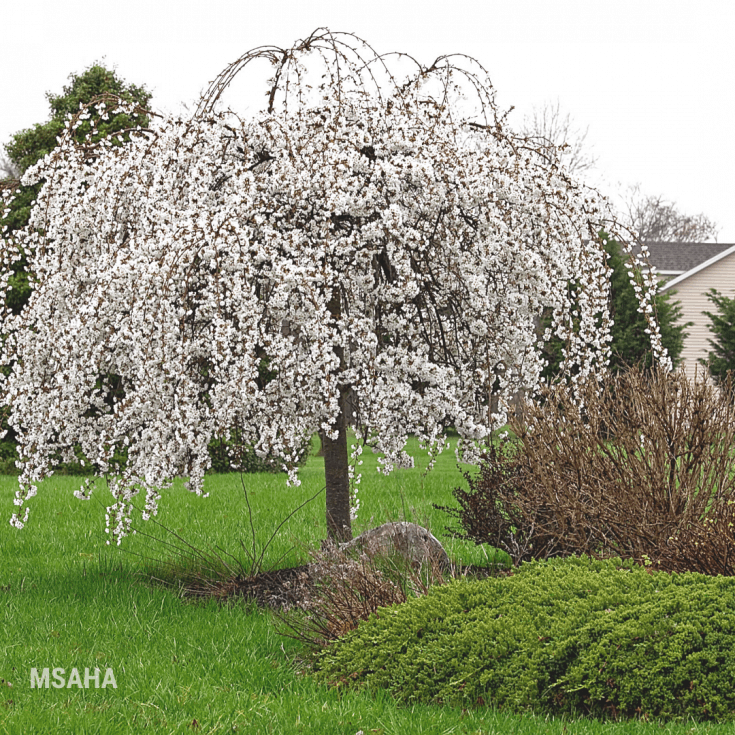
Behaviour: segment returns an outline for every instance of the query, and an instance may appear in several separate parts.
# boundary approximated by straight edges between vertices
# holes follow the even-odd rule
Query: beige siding
[[[682,354],[682,364],[688,375],[693,377],[696,367],[700,372],[703,368],[698,362],[700,358],[706,359],[711,348],[708,341],[713,336],[708,328],[710,321],[703,311],[713,311],[714,306],[707,296],[707,291],[712,288],[729,297],[735,296],[735,252],[687,278],[672,288],[674,300],[681,301],[682,309],[681,322],[693,322],[693,325],[687,328],[688,333]]]

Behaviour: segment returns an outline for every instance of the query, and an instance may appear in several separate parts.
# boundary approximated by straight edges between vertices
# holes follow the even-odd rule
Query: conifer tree
[[[640,309],[640,300],[635,287],[642,288],[642,278],[639,270],[633,267],[633,284],[627,264],[628,260],[619,242],[603,233],[608,265],[611,269],[610,280],[609,311],[613,322],[610,328],[611,342],[610,370],[616,372],[634,365],[651,366],[653,358],[650,335],[649,324]],[[655,308],[663,346],[666,350],[674,367],[680,362],[684,341],[687,335],[686,329],[692,322],[681,323],[682,310],[680,302],[673,300],[673,292],[658,293],[655,298]],[[544,345],[544,355],[547,363],[542,376],[547,379],[553,379],[558,374],[563,355],[564,341],[555,336]],[[542,323],[543,328],[548,326],[551,315],[547,314]],[[576,285],[572,282],[568,286],[573,293]]]
[[[635,364],[642,364],[650,368],[652,361],[651,342],[647,331],[647,322],[639,310],[639,301],[626,267],[626,259],[618,242],[609,238],[605,247],[608,254],[608,264],[612,270],[611,280],[610,309],[613,324],[611,328],[611,359],[610,366],[613,371],[618,371]],[[682,312],[680,302],[674,301],[672,292],[657,293],[655,304],[663,346],[665,347],[674,366],[678,365],[686,336],[686,328],[692,323],[680,323]],[[640,275],[635,273],[636,283],[640,283]]]
[[[730,298],[720,293],[714,288],[708,291],[708,298],[716,306],[717,312],[704,312],[710,321],[709,328],[713,335],[713,339],[708,340],[713,349],[709,353],[708,360],[699,360],[702,364],[707,365],[712,376],[718,382],[725,378],[728,371],[735,371],[735,298]]]

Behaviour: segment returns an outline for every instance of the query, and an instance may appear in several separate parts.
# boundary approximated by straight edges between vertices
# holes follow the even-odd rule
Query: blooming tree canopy
[[[2,401],[18,434],[22,471],[12,524],[21,527],[29,515],[19,512],[57,460],[70,460],[76,443],[107,479],[115,501],[108,509],[108,528],[119,541],[130,529],[132,500],[142,492],[147,518],[175,475],[188,475],[190,489],[201,494],[209,440],[237,429],[238,440],[262,454],[276,454],[298,483],[295,461],[303,441],[317,431],[324,432],[328,530],[337,539],[350,536],[351,491],[346,432],[350,423],[362,443],[384,454],[383,471],[412,463],[404,451],[407,435],[416,435],[436,453],[445,446],[444,428],[454,425],[469,450],[505,422],[507,400],[520,389],[534,389],[542,368],[536,322],[543,309],[553,309],[553,331],[567,338],[566,360],[580,377],[604,366],[608,355],[607,266],[597,235],[607,215],[599,196],[572,179],[547,145],[541,151],[509,131],[496,107],[487,74],[472,60],[444,57],[425,68],[404,56],[380,57],[355,36],[321,30],[287,50],[268,47],[253,50],[221,74],[190,118],[157,118],[122,147],[103,140],[79,145],[72,133],[86,118],[84,109],[71,119],[57,149],[26,174],[26,181],[46,179],[28,228],[2,241],[5,272],[25,252],[36,276],[30,302],[19,315],[5,313]],[[264,110],[246,118],[218,109],[219,98],[236,74],[255,60],[273,63]],[[126,448],[127,464],[114,474],[113,452]],[[110,108],[127,110],[125,103],[110,98]],[[412,68],[401,78],[392,66]]]

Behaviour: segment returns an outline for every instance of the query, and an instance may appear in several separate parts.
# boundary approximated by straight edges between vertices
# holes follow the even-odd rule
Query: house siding
[[[707,297],[708,290],[713,287],[726,296],[731,297],[735,296],[735,252],[705,268],[680,282],[672,288],[672,300],[681,302],[682,312],[680,323],[693,322],[692,326],[687,327],[688,336],[685,341],[681,356],[682,367],[691,378],[697,369],[700,375],[703,368],[699,363],[700,358],[707,359],[711,347],[708,340],[713,336],[709,329],[710,320],[703,312],[713,311],[714,305]]]

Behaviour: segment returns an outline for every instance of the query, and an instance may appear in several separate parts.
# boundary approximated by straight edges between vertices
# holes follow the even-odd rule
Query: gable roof
[[[659,290],[664,291],[678,284],[684,280],[721,260],[735,252],[735,244],[724,244],[722,250],[696,265],[692,268],[675,277],[671,280],[666,282]]]
[[[726,251],[732,248],[733,244],[713,243],[648,242],[649,260],[659,274],[666,276],[680,276],[706,263],[708,264],[724,256]],[[634,249],[638,255],[640,249],[636,247]]]

